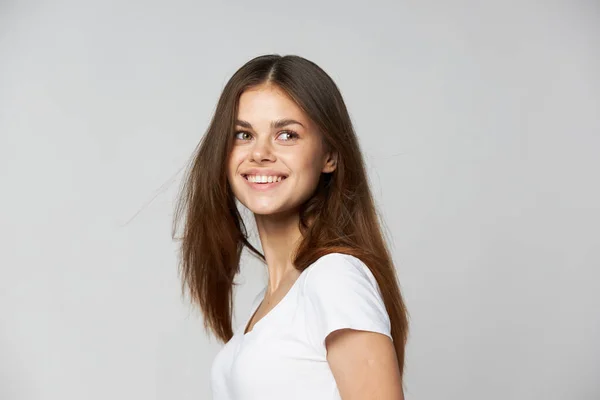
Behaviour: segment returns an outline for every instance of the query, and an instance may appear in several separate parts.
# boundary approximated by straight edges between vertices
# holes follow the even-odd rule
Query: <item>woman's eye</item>
[[[298,138],[299,135],[296,133],[292,131],[284,131],[278,136],[283,137],[284,142],[285,141],[290,141]]]
[[[236,139],[245,140],[249,138],[250,134],[249,132],[241,131],[235,133],[235,137]],[[245,136],[246,135],[248,136]]]

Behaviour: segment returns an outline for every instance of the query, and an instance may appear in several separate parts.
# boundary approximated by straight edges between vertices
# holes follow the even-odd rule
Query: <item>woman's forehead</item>
[[[245,121],[251,124],[271,125],[275,124],[279,121],[287,120],[299,122],[302,126],[307,127],[310,123],[309,119],[300,107],[282,90],[275,86],[271,85],[268,87],[253,88],[246,91],[240,96],[237,114],[237,120]]]

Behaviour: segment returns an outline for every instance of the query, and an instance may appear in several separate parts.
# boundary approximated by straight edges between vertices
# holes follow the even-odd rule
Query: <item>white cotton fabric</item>
[[[244,335],[243,331],[264,297],[266,287],[256,296],[249,313],[213,361],[211,372],[211,385],[213,400],[307,400],[335,400],[341,398],[326,358],[325,337],[335,330],[345,328],[377,332],[391,337],[390,321],[377,282],[368,267],[356,257],[339,253],[331,253],[320,258],[303,271],[283,299],[265,316],[258,321],[250,332]]]

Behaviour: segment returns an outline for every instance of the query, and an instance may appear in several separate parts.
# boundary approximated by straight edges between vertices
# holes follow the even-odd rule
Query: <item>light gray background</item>
[[[411,317],[411,333],[407,358],[407,400],[600,399],[600,184],[600,7],[598,2],[472,1],[355,2],[299,1],[206,2],[192,1],[2,1],[0,7],[0,400],[59,399],[209,399],[209,368],[220,344],[204,335],[199,314],[181,300],[176,269],[176,245],[170,238],[173,204],[181,179],[181,170],[205,130],[225,81],[247,60],[263,53],[298,54],[317,62],[336,80],[345,96],[367,160],[373,190],[383,215]],[[236,300],[238,324],[265,278],[264,267],[246,256]]]

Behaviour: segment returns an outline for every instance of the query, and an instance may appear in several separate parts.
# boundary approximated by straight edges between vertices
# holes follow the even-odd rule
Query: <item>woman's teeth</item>
[[[280,176],[251,176],[249,175],[245,178],[249,181],[255,183],[266,183],[279,182],[283,179],[285,179],[284,177]]]

